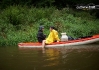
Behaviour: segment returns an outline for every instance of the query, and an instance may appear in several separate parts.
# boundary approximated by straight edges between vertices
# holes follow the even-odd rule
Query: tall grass
[[[0,11],[0,41],[0,46],[15,45],[16,45],[20,42],[35,42],[37,41],[36,36],[38,29],[39,25],[44,25],[45,29],[44,32],[47,36],[49,33],[49,27],[51,26],[55,26],[59,32],[59,36],[61,37],[61,32],[65,32],[68,33],[66,34],[75,38],[83,36],[87,36],[97,34],[99,33],[99,20],[97,19],[95,19],[95,17],[90,15],[89,12],[82,11],[78,12],[70,9],[68,8],[64,8],[61,10],[56,9],[55,7],[45,8],[41,8],[29,7],[29,8],[25,6],[24,7],[20,6],[11,6],[7,8],[2,10],[3,11]]]

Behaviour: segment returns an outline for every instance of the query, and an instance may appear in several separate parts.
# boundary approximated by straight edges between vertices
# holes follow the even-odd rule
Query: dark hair
[[[56,29],[54,28],[56,27],[52,26],[49,28]]]
[[[53,26],[49,27],[56,30],[58,30]]]

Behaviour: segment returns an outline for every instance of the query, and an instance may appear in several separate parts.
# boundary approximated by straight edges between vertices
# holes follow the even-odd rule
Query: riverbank
[[[58,29],[59,33],[60,38],[61,36],[61,32],[65,32],[70,36],[74,37],[75,38],[97,34],[99,33],[99,19],[96,19],[94,15],[90,15],[90,11],[73,10],[69,8],[64,8],[60,10],[58,10],[58,9],[54,7],[46,8],[39,8],[31,7],[23,6],[25,7],[19,6],[12,6],[8,7],[6,9],[0,10],[0,15],[1,13],[0,18],[0,46],[15,45],[16,45],[20,42],[35,42],[37,41],[36,36],[38,29],[39,25],[44,25],[45,29],[44,28],[44,32],[47,36],[49,32],[49,28],[50,26],[54,26]]]

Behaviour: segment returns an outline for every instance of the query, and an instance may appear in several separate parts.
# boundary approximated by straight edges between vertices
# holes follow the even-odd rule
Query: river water
[[[40,48],[19,48],[14,46],[12,47],[0,47],[0,70],[99,70],[99,44],[92,44],[88,45],[76,46],[76,48],[68,48],[64,47],[56,48],[47,48],[44,50],[43,50]],[[83,47],[81,46],[88,47],[93,47],[91,48],[78,48],[77,50],[77,47]]]

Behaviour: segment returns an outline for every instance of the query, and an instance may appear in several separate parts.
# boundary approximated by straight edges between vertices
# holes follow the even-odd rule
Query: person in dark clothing
[[[46,37],[47,36],[43,34],[44,27],[42,26],[40,26],[37,34],[37,39],[39,43],[42,43],[43,39],[44,41]]]

